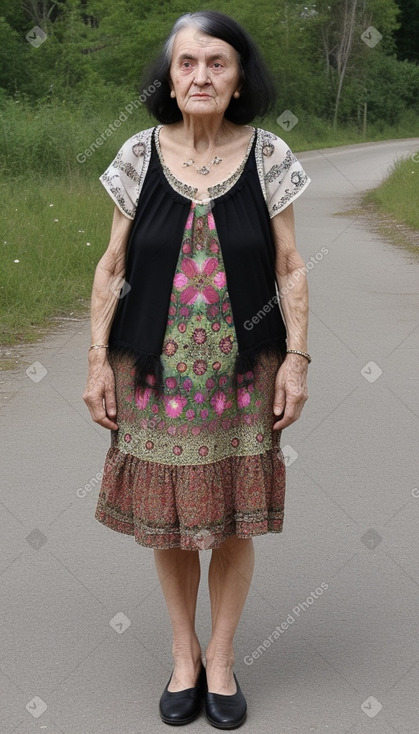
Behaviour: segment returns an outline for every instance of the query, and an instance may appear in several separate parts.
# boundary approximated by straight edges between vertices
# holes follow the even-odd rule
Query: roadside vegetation
[[[365,196],[366,203],[373,203],[379,212],[390,215],[396,221],[414,230],[419,231],[419,149],[412,157],[395,163],[389,175],[379,187]]]
[[[383,238],[414,256],[419,258],[419,213],[417,203],[419,199],[419,149],[409,158],[397,161],[390,171],[388,176],[377,189],[367,192],[363,197],[361,206],[358,211],[352,212],[354,216],[364,217],[368,218],[368,225]]]
[[[100,184],[81,178],[70,181],[60,178],[35,182],[19,179],[13,180],[13,186],[4,183],[0,188],[1,203],[8,216],[2,224],[1,259],[1,323],[0,344],[15,344],[37,340],[41,329],[51,326],[53,317],[85,314],[89,298],[94,269],[107,243],[106,234],[110,228],[112,208]]]

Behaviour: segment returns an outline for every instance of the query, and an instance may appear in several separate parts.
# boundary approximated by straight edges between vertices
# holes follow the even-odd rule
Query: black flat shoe
[[[212,726],[221,729],[231,729],[238,728],[245,721],[247,710],[246,700],[241,690],[235,674],[233,673],[237,688],[236,694],[228,695],[219,694],[207,691],[206,696],[206,715],[209,722]]]
[[[161,719],[166,723],[172,725],[183,725],[192,722],[200,713],[202,706],[202,700],[206,690],[206,671],[202,664],[196,686],[176,692],[167,691],[173,674],[173,672],[165,688],[159,703],[159,711]]]

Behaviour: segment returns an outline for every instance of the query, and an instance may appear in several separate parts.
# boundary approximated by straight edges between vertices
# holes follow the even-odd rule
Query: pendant
[[[194,166],[198,173],[204,175],[208,175],[210,172],[210,166],[214,164],[218,164],[222,162],[222,158],[216,156],[208,165],[204,165],[200,168],[197,168],[194,164],[194,160],[190,159],[182,163],[182,167]]]

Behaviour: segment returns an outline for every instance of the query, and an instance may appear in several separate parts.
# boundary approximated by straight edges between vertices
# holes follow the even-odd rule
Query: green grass
[[[108,242],[112,212],[112,204],[99,182],[81,178],[70,180],[62,178],[34,182],[22,179],[15,179],[0,187],[3,214],[1,223],[0,260],[1,279],[0,286],[0,344],[13,344],[34,341],[39,337],[40,330],[51,325],[51,317],[85,313],[96,264]]]
[[[396,162],[393,166],[389,177],[375,190],[367,193],[364,199],[366,203],[373,203],[380,211],[391,215],[393,219],[415,230],[419,230],[419,151],[415,154],[416,162],[411,158]]]
[[[73,104],[58,103],[31,105],[23,100],[0,100],[0,174],[17,177],[30,175],[31,178],[81,176],[92,179],[100,174],[110,162],[124,141],[137,131],[152,125],[144,108],[134,109],[122,124],[118,117],[124,110],[123,103],[111,105],[104,101],[103,108],[98,112],[87,107],[77,107]],[[86,157],[84,162],[79,162],[78,156],[90,148],[101,135],[104,135],[101,146],[96,146],[91,155]],[[112,130],[115,120],[120,126]],[[133,98],[127,98],[125,104]]]

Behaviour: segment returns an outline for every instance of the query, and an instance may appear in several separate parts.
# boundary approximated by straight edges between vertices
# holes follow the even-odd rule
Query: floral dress
[[[134,359],[122,354],[110,354],[116,385],[118,430],[112,433],[111,446],[107,454],[96,511],[96,519],[116,531],[133,535],[138,543],[151,548],[213,549],[232,535],[242,538],[283,531],[285,493],[285,467],[280,445],[281,432],[272,430],[275,376],[281,363],[279,355],[260,355],[253,370],[233,377],[237,342],[222,253],[211,204],[192,199],[174,275],[161,358],[163,366],[163,392],[159,393],[151,387],[134,389]],[[181,186],[172,176],[166,185]],[[237,180],[244,166],[244,161],[231,183]]]

